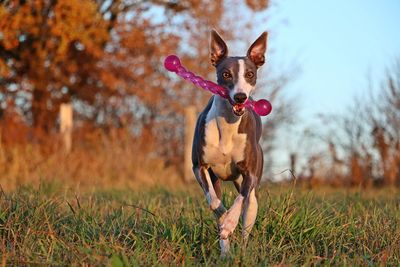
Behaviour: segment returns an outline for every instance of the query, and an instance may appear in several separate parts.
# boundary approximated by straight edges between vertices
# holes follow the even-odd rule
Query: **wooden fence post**
[[[196,107],[194,106],[189,106],[185,108],[185,122],[184,145],[184,178],[185,182],[189,182],[194,180],[194,176],[192,170],[192,162],[191,157],[192,145],[195,127],[196,121]]]
[[[73,112],[72,105],[69,103],[64,103],[60,105],[60,132],[62,136],[63,144],[66,152],[68,153],[71,151],[72,145],[72,137],[73,117]]]

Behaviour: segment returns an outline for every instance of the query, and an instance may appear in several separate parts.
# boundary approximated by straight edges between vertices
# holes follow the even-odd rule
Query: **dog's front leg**
[[[210,208],[214,213],[217,217],[219,219],[225,214],[226,210],[222,202],[218,197],[215,191],[214,187],[207,169],[206,168],[206,167],[201,166],[203,167],[193,167],[193,171],[197,180],[201,186],[205,194]]]
[[[243,227],[242,238],[243,236],[243,242],[246,247],[248,239],[248,238],[251,231],[254,225],[257,215],[258,208],[258,204],[255,192],[255,189],[253,188],[249,196],[245,201],[243,209],[242,217]]]
[[[203,189],[204,192],[211,210],[212,210],[217,218],[218,228],[221,232],[221,226],[226,213],[226,209],[221,201],[218,197],[209,174],[208,170],[204,167],[193,167],[193,171],[197,180]],[[230,246],[228,237],[223,239],[221,237],[219,241],[221,250],[221,255],[226,255],[229,251]]]
[[[244,211],[243,215],[245,232],[247,232],[246,237],[247,238],[249,230],[254,224],[257,208],[257,203],[255,197],[254,190],[257,180],[255,176],[246,172],[243,172],[243,182],[241,186],[240,193],[236,198],[233,205],[228,211],[226,215],[223,220],[221,227],[220,236],[223,239],[228,238],[232,234],[236,227],[239,221],[240,215],[242,212],[242,208],[244,205]]]

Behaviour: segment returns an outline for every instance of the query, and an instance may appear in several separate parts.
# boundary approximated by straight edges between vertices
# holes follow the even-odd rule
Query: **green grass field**
[[[198,185],[190,186],[187,190],[145,189],[136,191],[124,190],[98,190],[78,194],[53,184],[45,184],[36,189],[25,187],[11,193],[2,193],[0,197],[0,240],[1,266],[16,265],[109,265],[113,266],[184,265],[241,265],[245,266],[262,265],[347,265],[351,266],[400,265],[400,196],[398,191],[385,190],[365,191],[344,191],[332,189],[311,191],[280,186],[260,188],[259,205],[259,215],[246,251],[240,248],[240,225],[232,238],[232,252],[229,258],[220,259],[215,219],[208,208]],[[230,204],[236,195],[230,188],[224,192],[224,202]]]

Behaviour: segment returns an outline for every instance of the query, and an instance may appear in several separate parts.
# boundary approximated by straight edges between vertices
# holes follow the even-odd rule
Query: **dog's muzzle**
[[[245,108],[244,103],[245,103],[247,99],[247,95],[244,93],[238,93],[234,95],[234,103],[232,103],[232,107],[234,114],[238,116],[242,116],[244,114]]]

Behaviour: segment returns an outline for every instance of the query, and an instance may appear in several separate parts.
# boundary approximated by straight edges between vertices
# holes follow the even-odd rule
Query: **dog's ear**
[[[266,51],[267,47],[267,40],[268,34],[267,32],[263,32],[257,39],[249,48],[247,53],[247,57],[254,62],[257,67],[257,68],[263,65],[265,61],[265,57],[264,55]]]
[[[226,57],[228,53],[228,49],[226,44],[223,40],[215,30],[211,30],[210,50],[211,62],[213,66],[216,66],[220,60]]]

